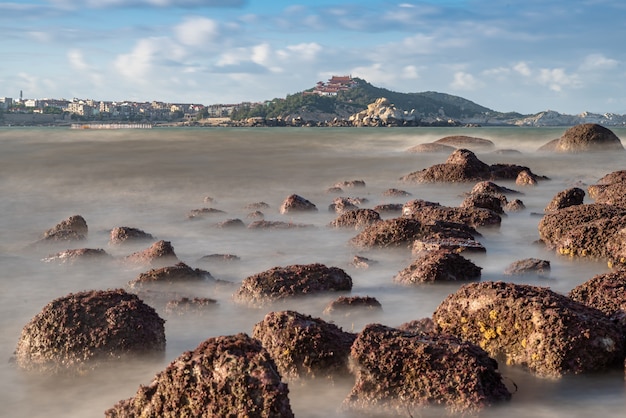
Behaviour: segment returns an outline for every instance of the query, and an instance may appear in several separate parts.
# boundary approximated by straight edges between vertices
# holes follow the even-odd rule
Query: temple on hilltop
[[[310,92],[306,92],[303,94],[315,94],[325,96],[335,96],[339,91],[343,91],[348,90],[356,86],[357,82],[349,75],[347,76],[335,76],[333,75],[327,82],[319,81],[314,89]]]

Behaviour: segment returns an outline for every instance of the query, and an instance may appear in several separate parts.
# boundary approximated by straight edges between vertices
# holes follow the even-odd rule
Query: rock
[[[524,366],[538,376],[556,378],[572,373],[596,372],[613,366],[624,359],[624,338],[620,329],[601,312],[554,292],[547,288],[502,282],[482,282],[464,285],[455,293],[448,296],[439,306],[433,315],[433,319],[442,332],[456,335],[462,339],[479,345],[495,358],[504,358],[508,364]]]
[[[348,363],[350,348],[356,336],[350,333],[343,331],[335,325],[318,318],[292,311],[269,312],[263,320],[255,325],[252,336],[259,340],[275,361],[279,371],[286,380],[294,380],[306,378],[329,378],[340,377],[348,373]]]
[[[342,213],[330,223],[330,226],[337,228],[342,227],[348,227],[358,229],[363,228],[381,221],[380,214],[374,210],[370,209],[355,209]]]
[[[621,151],[624,149],[620,140],[611,130],[600,125],[592,123],[586,123],[577,125],[566,130],[554,145],[554,151],[562,153],[574,153],[594,151]],[[546,143],[546,149],[550,148]]]
[[[408,247],[413,240],[418,238],[423,234],[421,223],[415,220],[406,218],[392,218],[394,219],[382,220],[366,227],[356,236],[352,238],[350,242],[358,247],[367,248],[404,247]]]
[[[376,298],[368,296],[340,296],[340,297],[330,302],[324,309],[323,314],[328,315],[338,315],[349,316],[355,314],[360,316],[364,314],[382,311],[382,306]]]
[[[521,194],[521,192],[501,186],[500,186],[493,182],[489,181],[480,181],[474,185],[472,189],[468,194],[487,194],[498,195],[517,194]]]
[[[429,237],[427,238],[417,239],[413,242],[411,250],[414,256],[419,256],[424,252],[444,250],[451,252],[460,253],[467,251],[469,252],[486,253],[486,248],[481,243],[471,238],[449,237],[445,238],[439,237]]]
[[[372,209],[375,211],[382,214],[383,213],[401,213],[403,205],[404,204],[398,203],[393,203],[391,204],[383,204],[377,205]]]
[[[217,306],[217,300],[209,298],[203,298],[195,297],[193,298],[183,297],[178,299],[168,301],[165,308],[165,312],[168,314],[176,314],[181,315],[191,313],[202,313]]]
[[[247,214],[246,217],[250,219],[264,219],[265,216],[263,212],[259,211],[255,211]]]
[[[352,278],[343,270],[337,267],[328,267],[322,264],[317,263],[305,265],[292,265],[284,267],[277,267],[246,277],[233,298],[238,302],[261,306],[265,304],[291,297],[310,295],[320,293],[350,291],[352,287]]]
[[[504,195],[499,195],[487,193],[471,193],[461,203],[460,207],[465,208],[481,208],[490,210],[498,214],[504,214],[503,206],[505,206],[508,202]]]
[[[313,203],[306,199],[296,194],[292,194],[285,199],[282,204],[280,208],[280,213],[283,214],[298,212],[302,212],[317,211],[317,207]]]
[[[411,196],[411,193],[407,192],[407,191],[394,188],[391,188],[384,191],[383,191],[382,195],[388,197],[404,197]]]
[[[71,249],[51,255],[43,259],[44,262],[56,262],[62,264],[74,264],[78,262],[91,261],[109,261],[113,259],[104,249],[98,249],[83,248],[79,249]]]
[[[179,261],[170,242],[161,240],[151,245],[149,248],[142,251],[133,253],[125,258],[125,261],[138,264],[160,266],[164,266],[175,263]]]
[[[594,185],[590,185],[587,190],[591,198],[595,200],[595,203],[602,203],[626,207],[626,170],[615,171],[604,176]]]
[[[219,254],[215,253],[217,254],[211,254],[201,257],[199,261],[208,262],[209,262],[213,261],[224,262],[238,261],[242,259],[238,256],[233,254]]]
[[[187,215],[188,220],[189,219],[200,219],[208,215],[223,214],[227,213],[223,211],[215,208],[201,208],[199,209],[194,209],[190,211]]]
[[[404,217],[410,218],[426,224],[432,224],[439,221],[453,222],[470,226],[474,228],[485,227],[499,227],[502,219],[500,215],[488,209],[472,207],[427,206],[414,210],[405,205],[402,212]]]
[[[415,126],[417,122],[417,118],[414,111],[408,112],[398,109],[386,98],[379,98],[373,103],[369,104],[367,109],[350,116],[348,120],[351,125],[357,127],[369,126],[370,127],[395,126]]]
[[[249,417],[290,418],[294,417],[288,396],[288,385],[282,381],[274,361],[258,340],[251,338],[245,334],[209,338],[200,344],[195,350],[184,353],[168,365],[166,369],[157,374],[152,382],[146,386],[140,386],[135,397],[121,401],[105,412],[106,418],[151,416],[208,417],[224,417],[236,415]]]
[[[527,186],[533,186],[537,184],[538,182],[538,177],[532,173],[527,170],[524,170],[520,171],[515,180],[516,185]]]
[[[240,219],[236,218],[232,219],[228,219],[218,223],[215,227],[222,228],[245,228],[246,226],[244,222]]]
[[[436,144],[441,144],[454,147],[479,151],[490,150],[495,148],[495,144],[491,141],[487,139],[461,135],[456,135],[452,136],[449,136],[439,139],[434,142]]]
[[[448,335],[431,335],[403,331],[371,323],[359,334],[351,349],[352,364],[356,375],[356,382],[351,392],[344,401],[342,408],[354,414],[379,414],[383,416],[421,416],[420,410],[430,407],[445,407],[449,414],[475,414],[487,407],[510,399],[511,395],[497,370],[497,362],[475,345]]]
[[[533,258],[525,258],[527,259],[518,260],[512,263],[504,269],[504,275],[526,275],[535,274],[541,277],[548,276],[550,272],[550,261]]]
[[[404,323],[397,327],[395,327],[399,330],[415,334],[421,334],[437,336],[439,333],[435,324],[432,318],[421,318],[423,319],[414,320]]]
[[[330,193],[338,194],[343,193],[343,189],[340,187],[334,186],[327,189],[326,192],[327,193],[332,194]]]
[[[146,241],[153,240],[154,238],[151,234],[147,233],[142,230],[135,228],[123,226],[121,227],[117,227],[112,229],[110,233],[110,237],[109,242],[110,245],[117,245],[124,244],[129,242]]]
[[[56,226],[48,230],[44,234],[44,238],[47,239],[52,238],[56,236],[63,235],[73,235],[79,236],[86,237],[88,233],[88,226],[85,220],[82,216],[78,215],[73,215],[57,224]]]
[[[352,199],[343,197],[337,197],[329,207],[329,212],[335,212],[340,214],[357,209],[359,208]]]
[[[337,188],[361,188],[366,187],[366,184],[364,180],[345,180],[347,181],[342,181],[335,184],[334,187]]]
[[[171,285],[186,282],[200,282],[214,279],[211,274],[207,271],[199,269],[194,269],[184,263],[180,262],[175,265],[153,269],[152,269],[147,272],[142,273],[128,284],[132,288],[153,284],[154,285]]]
[[[619,325],[626,338],[626,270],[619,270],[597,275],[572,289],[567,295],[574,300],[601,311]]]
[[[544,210],[544,211],[548,212],[558,210],[566,207],[583,204],[585,194],[584,190],[577,187],[575,187],[560,192],[555,195],[551,201]]]
[[[504,208],[505,212],[518,212],[525,209],[525,205],[524,204],[520,199],[513,199],[506,204]]]
[[[355,255],[351,264],[356,268],[366,269],[367,268],[374,264],[377,264],[377,261],[361,256],[357,255]]]
[[[154,310],[139,299],[136,295],[127,293],[121,289],[102,291],[88,291],[71,294],[54,300],[46,305],[23,329],[15,353],[17,365],[23,369],[54,374],[60,373],[79,374],[125,356],[146,354],[163,353],[165,349],[165,340],[164,322]]]
[[[412,147],[406,150],[407,152],[416,153],[442,153],[449,154],[454,151],[457,147],[442,144],[440,143],[422,143],[424,144],[419,144]]]
[[[277,221],[270,221],[262,219],[263,220],[258,220],[250,223],[247,227],[249,229],[288,229],[307,228],[313,226],[306,224],[300,224],[291,222]]]
[[[269,209],[270,205],[266,203],[261,201],[262,202],[257,202],[245,205],[243,209],[255,211],[260,210]]]
[[[437,164],[425,169],[411,173],[400,178],[401,181],[408,182],[426,183],[447,182],[463,182],[493,180],[510,180],[514,179],[524,170],[530,172],[528,167],[509,164],[495,164],[490,166],[479,160],[472,151],[465,149],[456,149],[448,158],[444,164]]]
[[[397,274],[393,281],[406,285],[410,284],[427,283],[445,281],[464,281],[480,279],[482,269],[469,260],[465,258],[457,253],[445,250],[438,250],[423,253],[408,266]]]
[[[441,206],[439,203],[427,201],[420,199],[415,199],[402,204],[402,215],[408,215],[418,211],[422,208],[427,207],[434,206],[438,207]]]
[[[602,204],[582,204],[564,208],[553,212],[546,213],[540,221],[538,227],[540,239],[547,245],[549,249],[554,249],[562,255],[579,256],[595,258],[602,258],[622,262],[625,255],[624,238],[621,231],[626,227],[626,208]]]

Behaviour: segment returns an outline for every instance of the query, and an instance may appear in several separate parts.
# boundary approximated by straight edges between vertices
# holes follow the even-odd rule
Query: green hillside
[[[462,119],[488,114],[494,117],[505,115],[458,96],[435,92],[405,93],[395,92],[387,89],[376,87],[364,80],[355,78],[357,85],[352,89],[345,91],[341,91],[335,96],[323,96],[301,92],[290,95],[283,99],[276,99],[269,101],[262,105],[239,109],[232,115],[232,119],[239,120],[254,117],[276,118],[288,115],[309,114],[316,114],[335,115],[339,118],[344,118],[365,109],[378,98],[385,97],[399,109],[409,111],[413,109],[423,116],[436,116],[442,113],[449,118]]]

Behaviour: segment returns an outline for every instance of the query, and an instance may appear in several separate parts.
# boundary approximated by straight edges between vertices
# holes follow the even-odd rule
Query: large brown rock
[[[591,123],[577,125],[568,129],[564,133],[553,145],[554,151],[562,153],[575,153],[591,151],[621,151],[624,149],[620,140],[611,130],[600,125]],[[550,149],[546,143],[545,149]]]
[[[335,325],[318,318],[292,311],[269,312],[263,320],[255,325],[252,336],[259,340],[275,361],[279,371],[285,379],[294,380],[305,378],[327,378],[332,379],[337,376],[342,376],[348,373],[348,363],[350,348],[357,335],[345,332]]]
[[[599,179],[597,183],[589,186],[587,190],[591,198],[595,200],[595,203],[602,203],[626,207],[626,170],[620,170],[608,174]]]
[[[110,234],[109,245],[119,245],[131,242],[137,242],[154,240],[154,237],[150,234],[140,229],[126,226],[116,227],[111,230]]]
[[[434,312],[433,319],[442,332],[456,335],[460,338],[478,344],[493,357],[506,359],[507,364],[524,366],[539,376],[557,378],[563,375],[603,370],[622,362],[624,358],[624,337],[619,327],[600,311],[556,293],[547,288],[500,282],[480,282],[466,285],[447,297]]]
[[[210,272],[200,269],[195,269],[181,262],[172,266],[168,266],[149,270],[149,271],[142,273],[136,278],[129,282],[130,287],[140,287],[152,284],[157,285],[170,285],[185,282],[200,282],[210,280],[214,280]]]
[[[462,135],[455,135],[451,136],[447,136],[434,141],[435,144],[440,144],[450,146],[457,148],[467,149],[481,151],[494,149],[495,145],[492,141],[487,139]]]
[[[149,265],[157,267],[167,266],[167,265],[176,263],[179,261],[174,251],[173,247],[169,241],[160,240],[152,245],[148,248],[142,251],[136,252],[124,258],[126,262],[137,264],[144,265]]]
[[[296,194],[292,194],[285,199],[281,205],[279,210],[281,214],[284,214],[298,212],[304,212],[317,211],[317,207],[311,202],[303,197]]]
[[[581,284],[572,289],[568,295],[572,299],[592,307],[600,310],[620,325],[626,337],[626,270],[618,270],[607,273],[600,274]]]
[[[135,417],[220,417],[293,418],[293,414],[288,396],[288,386],[283,382],[274,361],[258,340],[251,338],[245,334],[210,338],[201,343],[195,350],[186,352],[169,364],[166,369],[156,375],[153,381],[147,386],[140,386],[134,397],[119,402],[104,413],[107,418]]]
[[[416,220],[404,218],[393,218],[391,219],[383,220],[370,225],[365,228],[356,236],[351,239],[351,243],[358,247],[367,248],[404,247],[408,247],[414,239],[419,238],[423,233],[422,224]]]
[[[582,204],[568,207],[545,214],[539,223],[538,227],[540,238],[550,249],[556,249],[560,254],[574,256],[582,256],[594,258],[602,258],[623,263],[622,259],[626,256],[626,238],[622,232],[626,225],[626,208],[603,204]]]
[[[84,218],[80,215],[74,215],[60,222],[55,226],[44,233],[44,238],[50,239],[58,235],[63,232],[71,232],[79,236],[87,237],[88,231],[88,226]]]
[[[316,263],[305,265],[292,265],[284,267],[275,267],[266,271],[245,278],[234,296],[236,301],[254,305],[262,305],[287,298],[327,292],[351,291],[352,287],[352,278],[343,270],[337,267],[328,267],[322,264]]]
[[[547,212],[558,210],[567,207],[576,205],[580,205],[584,203],[585,191],[577,187],[566,189],[556,194],[544,210]]]
[[[435,335],[418,332],[403,331],[376,324],[369,324],[359,334],[351,349],[352,365],[357,378],[351,392],[344,401],[342,408],[356,414],[378,414],[382,416],[420,416],[423,409],[430,407],[446,408],[449,413],[476,413],[488,406],[509,400],[511,395],[497,370],[497,362],[478,346],[449,335]]]
[[[375,223],[381,221],[380,215],[377,211],[370,209],[356,209],[354,210],[346,211],[341,214],[329,224],[333,227],[348,227],[358,229],[360,229]]]
[[[81,373],[123,356],[156,353],[162,353],[165,349],[165,341],[164,322],[154,309],[142,302],[137,296],[120,289],[104,291],[89,291],[72,294],[54,300],[48,304],[23,328],[15,354],[17,365],[24,369],[50,373]]]
[[[403,284],[411,284],[428,283],[446,281],[467,281],[480,279],[482,269],[469,260],[455,252],[443,250],[425,252],[408,266],[398,273],[394,279],[395,282]]]
[[[50,255],[42,260],[46,262],[52,262],[62,264],[75,264],[80,262],[109,261],[114,260],[104,249],[80,248],[78,249],[70,249]]]
[[[418,209],[414,209],[405,205],[402,211],[403,217],[410,218],[425,224],[432,224],[438,221],[451,222],[462,224],[475,228],[484,227],[499,227],[502,220],[501,216],[497,213],[488,209],[476,207],[459,207],[437,206],[425,206]]]

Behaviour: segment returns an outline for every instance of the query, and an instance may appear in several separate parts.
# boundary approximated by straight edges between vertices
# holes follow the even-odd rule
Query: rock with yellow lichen
[[[500,282],[482,282],[465,285],[448,297],[439,305],[432,318],[440,330],[479,345],[495,358],[504,360],[507,364],[523,366],[538,376],[556,378],[566,374],[576,374],[607,369],[623,362],[625,350],[623,330],[601,311],[554,292],[548,288]]]

